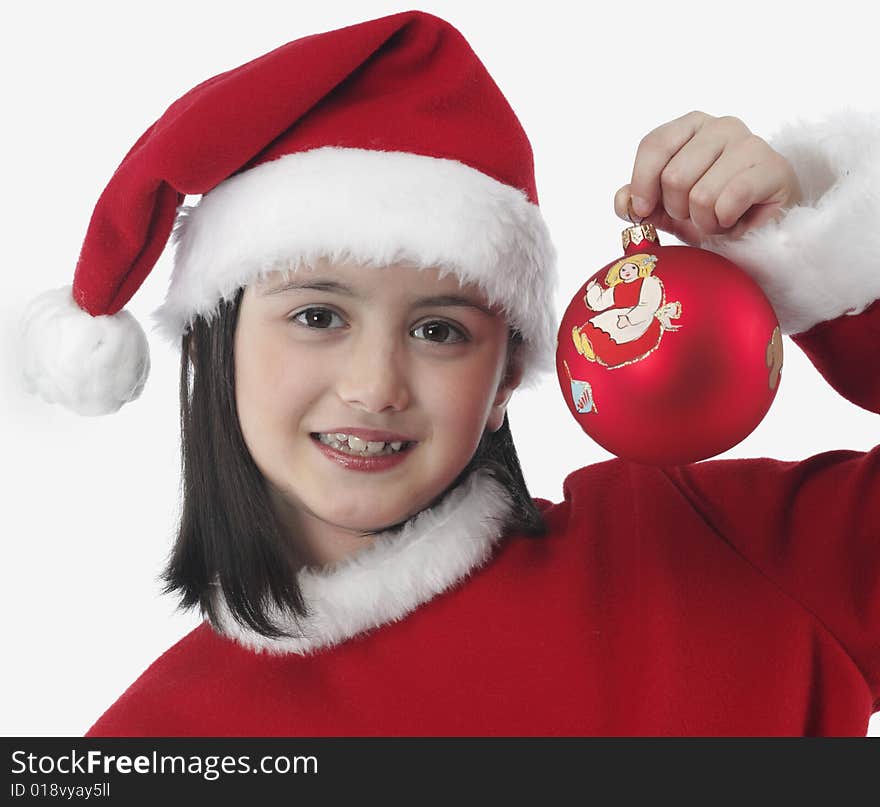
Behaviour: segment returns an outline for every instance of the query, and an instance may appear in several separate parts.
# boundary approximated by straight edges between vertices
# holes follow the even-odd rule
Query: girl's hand
[[[801,199],[800,185],[791,164],[735,116],[716,117],[694,110],[653,130],[642,139],[637,150],[631,182],[617,191],[614,202],[616,215],[628,221],[627,204],[632,196],[635,215],[695,247],[708,235],[725,234],[735,239],[749,230],[781,216],[784,210],[799,203]]]

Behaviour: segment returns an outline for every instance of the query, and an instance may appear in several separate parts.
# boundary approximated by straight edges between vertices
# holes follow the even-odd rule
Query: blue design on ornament
[[[595,410],[591,388],[588,382],[571,379],[571,387],[572,399],[578,413],[586,414]]]

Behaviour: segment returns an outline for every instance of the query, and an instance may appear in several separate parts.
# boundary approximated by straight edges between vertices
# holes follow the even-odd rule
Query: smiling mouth
[[[312,439],[347,455],[368,458],[402,454],[417,443],[411,441],[389,442],[375,441],[365,441],[352,435],[344,440],[340,440],[337,435],[320,433],[310,433]]]

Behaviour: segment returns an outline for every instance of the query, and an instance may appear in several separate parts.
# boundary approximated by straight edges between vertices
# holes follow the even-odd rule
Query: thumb
[[[657,230],[668,233],[685,243],[692,246],[699,246],[705,235],[693,223],[689,218],[684,220],[676,220],[669,216],[662,205],[661,199],[654,206],[653,210],[644,218],[637,216],[632,219],[633,223],[648,223],[654,225]],[[615,195],[614,205],[616,214],[625,221],[630,222],[628,204],[631,196],[629,183],[620,188]]]

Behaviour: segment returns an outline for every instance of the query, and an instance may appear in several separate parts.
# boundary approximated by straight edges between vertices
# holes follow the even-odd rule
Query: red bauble
[[[653,465],[680,465],[712,457],[738,444],[754,430],[767,412],[777,392],[782,364],[782,339],[776,315],[760,287],[732,262],[714,253],[686,246],[660,246],[654,226],[644,223],[624,230],[624,255],[602,268],[576,293],[566,311],[559,330],[556,359],[560,385],[569,410],[586,433],[607,450],[622,458]]]

